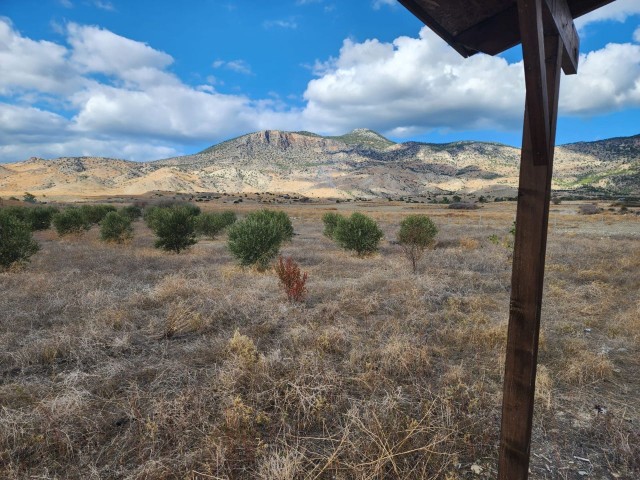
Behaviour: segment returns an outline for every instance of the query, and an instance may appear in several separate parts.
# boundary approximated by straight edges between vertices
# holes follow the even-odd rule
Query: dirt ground
[[[0,477],[10,479],[186,479],[446,479],[495,478],[510,284],[511,234],[515,203],[489,203],[474,211],[451,210],[442,205],[383,202],[286,202],[267,206],[288,212],[297,235],[281,250],[309,274],[307,299],[301,304],[288,303],[272,270],[261,272],[237,266],[226,247],[226,237],[202,241],[180,256],[154,249],[152,232],[138,220],[132,242],[118,247],[100,242],[97,227],[80,237],[60,238],[51,230],[35,234],[42,248],[25,267],[0,273]],[[602,202],[603,214],[578,215],[579,202],[562,203],[551,208],[530,479],[640,479],[640,218],[633,209],[624,215]],[[327,212],[361,212],[376,218],[385,234],[379,253],[362,259],[342,250],[322,234],[321,216]],[[436,247],[425,254],[416,275],[395,241],[400,220],[409,213],[429,214],[439,228]],[[234,209],[239,215],[264,206],[255,200],[220,199],[196,204],[204,210]]]

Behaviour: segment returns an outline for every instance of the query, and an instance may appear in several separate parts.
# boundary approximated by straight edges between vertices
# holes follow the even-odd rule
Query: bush
[[[90,229],[91,225],[83,214],[78,208],[70,207],[53,215],[52,222],[57,233],[61,236],[72,234],[81,234]]]
[[[21,206],[10,206],[4,208],[0,211],[10,215],[22,221],[26,222],[29,208]]]
[[[288,299],[291,302],[302,302],[307,292],[305,284],[308,277],[307,273],[301,273],[299,266],[291,257],[284,259],[280,255],[277,265],[275,266],[275,270],[284,289]]]
[[[294,230],[290,218],[285,212],[264,209],[262,210],[252,212],[247,215],[247,218],[257,219],[274,223],[280,231],[282,236],[282,241],[290,241],[294,235]]]
[[[334,231],[337,225],[339,220],[344,218],[343,216],[337,213],[329,212],[323,215],[322,220],[324,224],[324,228],[323,235],[329,238],[333,238]]]
[[[100,236],[103,241],[112,242],[121,244],[133,237],[132,220],[127,216],[117,212],[109,212],[105,217],[101,223]]]
[[[129,218],[132,222],[136,220],[142,216],[142,210],[139,206],[135,205],[131,205],[123,207],[119,210],[120,214],[125,216]]]
[[[155,243],[156,248],[160,248],[169,251],[173,251],[178,253],[197,243],[195,225],[195,217],[192,210],[184,206],[175,206],[177,207],[159,209],[153,216],[153,228],[154,232],[158,238]]]
[[[0,267],[7,268],[14,264],[27,262],[31,256],[39,250],[38,244],[33,240],[31,230],[28,224],[5,211],[0,211]]]
[[[196,229],[199,234],[206,236],[212,239],[226,228],[236,222],[236,217],[235,213],[228,211],[219,213],[217,212],[207,213],[203,213],[196,217]]]
[[[593,204],[584,204],[586,205],[581,205],[579,208],[579,213],[585,215],[591,215],[600,213],[603,211],[597,205]]]
[[[347,250],[352,250],[356,252],[358,256],[362,256],[373,253],[377,251],[379,242],[383,237],[383,233],[374,220],[360,213],[354,213],[348,218],[340,218],[333,232],[333,237],[338,244],[343,248]]]
[[[163,210],[162,208],[156,206],[152,206],[145,209],[143,213],[143,219],[146,224],[151,230],[155,230],[156,226],[156,222],[160,215]]]
[[[456,202],[448,205],[448,208],[451,209],[474,210],[480,208],[477,204],[469,202]]]
[[[32,231],[46,230],[50,228],[52,219],[54,214],[58,212],[58,209],[54,207],[35,207],[28,210],[26,214],[26,220],[30,226]]]
[[[232,254],[243,266],[256,265],[259,270],[265,270],[272,259],[277,256],[281,245],[285,239],[281,225],[274,217],[267,215],[250,215],[244,220],[236,223],[229,228],[228,235],[228,247]]]
[[[82,205],[79,209],[88,224],[93,225],[100,223],[109,212],[116,212],[117,210],[114,206],[110,205]]]
[[[438,229],[432,220],[427,215],[409,215],[401,222],[398,236],[398,240],[405,254],[411,263],[415,274],[417,271],[417,264],[424,253],[425,249],[433,245],[435,237],[438,233]]]

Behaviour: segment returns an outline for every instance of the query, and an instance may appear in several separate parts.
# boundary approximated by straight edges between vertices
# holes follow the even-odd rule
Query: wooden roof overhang
[[[526,96],[518,196],[505,367],[498,472],[498,480],[527,480],[528,474],[543,287],[549,208],[561,70],[568,74],[577,74],[579,55],[579,38],[572,20],[615,0],[398,0],[465,58],[480,52],[495,55],[521,42],[525,74]]]

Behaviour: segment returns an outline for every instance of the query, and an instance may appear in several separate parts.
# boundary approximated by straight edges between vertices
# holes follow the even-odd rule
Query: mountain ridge
[[[377,197],[424,196],[441,193],[514,194],[518,181],[519,149],[496,142],[458,141],[441,144],[410,141],[397,144],[372,130],[356,129],[343,135],[326,136],[304,131],[261,130],[223,141],[193,154],[140,163],[126,160],[97,157],[64,157],[48,160],[33,157],[25,161],[2,165],[0,169],[0,195],[21,195],[24,191],[49,195],[101,195],[140,194],[155,190],[189,192],[279,192],[321,197]],[[557,146],[553,187],[557,190],[597,190],[623,195],[640,195],[640,135],[587,142],[578,142]]]

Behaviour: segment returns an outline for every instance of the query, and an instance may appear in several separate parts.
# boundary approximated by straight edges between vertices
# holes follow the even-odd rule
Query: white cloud
[[[68,27],[68,41],[72,49],[71,61],[83,72],[92,73],[99,73],[122,76],[124,72],[140,69],[149,68],[162,69],[170,65],[173,61],[171,56],[163,52],[154,49],[144,43],[136,41],[123,37],[101,28],[93,26],[82,26],[72,23]]]
[[[637,0],[616,0],[609,4],[593,11],[577,19],[576,20],[576,25],[581,28],[588,24],[600,21],[611,20],[620,22],[624,22],[628,17],[640,14],[640,2]]]
[[[372,6],[374,10],[378,10],[385,6],[389,6],[394,7],[398,4],[396,0],[373,0],[372,5]]]
[[[638,27],[635,31],[633,37],[636,42],[640,43],[640,27]]]
[[[93,5],[97,8],[108,11],[115,11],[115,7],[114,6],[110,1],[98,0],[93,0]]]
[[[217,69],[219,68],[223,68],[239,73],[247,75],[252,75],[253,73],[250,65],[244,60],[240,59],[228,61],[221,60],[217,60],[212,63],[212,67]]]
[[[295,29],[299,28],[296,20],[289,18],[291,19],[286,19],[268,20],[263,22],[263,27],[267,29],[274,28]]]
[[[398,135],[416,135],[434,129],[518,129],[522,122],[524,98],[523,64],[510,64],[503,58],[478,55],[465,60],[428,29],[423,27],[418,38],[400,37],[388,44],[374,39],[361,42],[345,40],[337,58],[316,62],[315,78],[307,84],[302,108],[290,108],[282,98],[253,99],[242,95],[222,94],[216,89],[223,83],[211,75],[206,85],[189,86],[169,70],[174,58],[147,45],[94,26],[68,25],[66,31],[68,47],[51,42],[37,41],[21,36],[9,22],[0,18],[0,94],[6,97],[0,105],[0,161],[14,161],[32,156],[91,155],[145,160],[169,156],[193,143],[212,142],[260,129],[312,130],[321,133],[342,133],[356,127],[367,127]],[[640,106],[640,44],[614,44],[582,56],[579,75],[562,78],[561,114],[589,115]],[[242,60],[216,60],[211,66],[251,74],[251,67]]]

